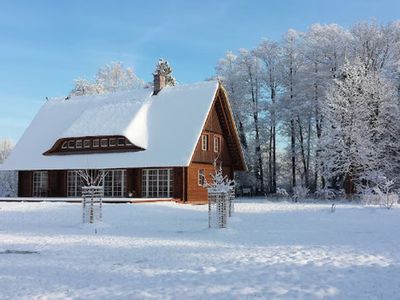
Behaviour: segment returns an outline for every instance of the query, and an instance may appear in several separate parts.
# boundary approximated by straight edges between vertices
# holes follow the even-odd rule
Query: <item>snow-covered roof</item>
[[[205,122],[212,105],[219,84],[216,80],[165,88],[153,97],[151,89],[145,89],[114,93],[112,94],[51,99],[44,104],[31,123],[2,167],[2,169],[15,170],[62,169],[82,169],[142,167],[188,166]],[[48,150],[61,138],[90,136],[121,135],[126,137],[135,145],[146,150],[135,152],[98,153],[59,155],[42,155]]]

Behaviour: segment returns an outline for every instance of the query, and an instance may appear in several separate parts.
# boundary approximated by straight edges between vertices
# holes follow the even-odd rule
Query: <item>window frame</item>
[[[68,140],[68,149],[75,149],[75,140]]]
[[[83,142],[83,148],[87,149],[90,148],[91,148],[91,144],[92,144],[90,139],[84,139]]]
[[[209,149],[209,134],[203,133],[201,139],[201,147],[202,151],[208,151]]]
[[[173,198],[174,192],[174,172],[173,168],[162,168],[160,169],[142,169],[142,194],[141,192],[143,198]]]
[[[48,176],[48,171],[34,171],[32,175],[32,196],[37,198],[46,197],[48,196],[49,183]]]
[[[100,146],[100,139],[98,138],[94,139],[93,140],[92,147],[95,148],[99,148]]]
[[[107,148],[109,146],[109,142],[108,138],[101,138],[100,141],[100,147],[103,148]]]
[[[117,138],[117,146],[120,147],[126,146],[125,145],[125,143],[126,139],[122,137],[118,137],[120,138]]]
[[[116,138],[109,138],[108,144],[109,142],[109,147],[116,147],[117,145],[117,143]]]
[[[83,147],[83,143],[82,139],[77,139],[75,142],[75,148],[78,149],[82,149]]]
[[[214,153],[219,153],[221,152],[221,148],[222,140],[220,135],[214,135],[214,141],[213,145]]]
[[[203,187],[205,183],[205,169],[198,169],[198,186],[199,186]]]

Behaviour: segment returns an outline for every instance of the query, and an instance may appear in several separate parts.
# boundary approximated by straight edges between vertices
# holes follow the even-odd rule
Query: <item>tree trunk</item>
[[[297,120],[297,121],[299,129],[300,147],[301,157],[303,166],[303,170],[304,182],[305,186],[308,187],[308,179],[307,172],[308,172],[307,168],[306,159],[305,155],[304,144],[303,127],[301,123],[300,117],[298,115]]]

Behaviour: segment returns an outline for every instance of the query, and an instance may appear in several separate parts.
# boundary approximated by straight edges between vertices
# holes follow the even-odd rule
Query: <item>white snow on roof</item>
[[[136,90],[103,95],[72,97],[67,100],[60,98],[47,101],[40,110],[2,167],[2,169],[14,170],[113,168],[146,167],[188,166],[210,109],[212,105],[218,85],[216,81],[198,83],[165,88],[153,97],[151,89]],[[46,156],[42,154],[50,149],[58,139],[69,137],[95,136],[98,135],[122,135],[126,137],[135,145],[146,149],[139,152],[56,155]]]

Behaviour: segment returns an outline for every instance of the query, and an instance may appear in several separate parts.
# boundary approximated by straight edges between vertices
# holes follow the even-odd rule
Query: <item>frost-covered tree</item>
[[[347,194],[355,193],[357,185],[361,185],[367,180],[371,180],[371,173],[374,173],[384,165],[381,149],[386,146],[383,142],[384,137],[390,135],[385,129],[388,119],[388,111],[385,107],[390,103],[392,98],[383,80],[376,71],[368,71],[368,66],[359,60],[351,62],[346,62],[342,68],[340,77],[336,79],[327,94],[327,101],[324,111],[326,121],[323,136],[322,156],[324,161],[324,173],[336,184],[340,183],[344,185]],[[392,114],[389,118],[396,117]]]
[[[336,24],[314,24],[305,33],[290,29],[280,41],[264,40],[253,49],[241,49],[235,54],[230,52],[219,62],[216,69],[228,92],[240,133],[251,176],[243,176],[244,179],[255,178],[254,188],[262,187],[271,194],[278,185],[291,189],[300,184],[314,192],[332,186],[343,187],[347,175],[343,170],[344,162],[336,159],[341,151],[353,149],[353,161],[359,161],[353,176],[347,177],[348,192],[354,183],[359,187],[371,181],[371,170],[378,171],[400,186],[398,175],[400,171],[398,141],[399,132],[400,78],[400,21],[382,25],[374,22],[359,22],[347,30]],[[368,129],[351,138],[359,145],[364,145],[362,149],[343,148],[346,144],[341,141],[340,129],[343,124],[348,124],[351,116],[358,117],[353,121],[360,122],[363,117]],[[341,97],[348,113],[334,125],[329,119],[333,116],[333,95],[338,101]],[[360,68],[359,82],[351,83],[349,77],[343,76],[346,70],[356,74]],[[348,95],[344,92],[346,84],[348,89]]]
[[[75,81],[75,86],[70,94],[76,96],[96,94],[110,93],[118,91],[136,89],[144,87],[144,81],[138,77],[134,72],[132,68],[125,68],[122,63],[118,62],[113,62],[110,64],[108,64],[100,68],[97,73],[93,82],[89,80],[80,78]]]
[[[264,80],[265,90],[270,100],[267,106],[267,110],[269,114],[269,122],[268,161],[268,185],[270,193],[277,193],[277,164],[276,153],[277,133],[278,107],[277,103],[278,99],[278,92],[282,85],[282,75],[283,71],[282,56],[282,47],[276,42],[265,40],[255,49],[255,56],[260,59],[263,64],[263,70],[264,74],[262,78]]]
[[[160,58],[156,66],[156,68],[155,73],[159,73],[165,77],[165,82],[166,86],[175,86],[177,83],[176,79],[172,76],[172,73],[173,71],[171,67],[168,62],[168,61],[164,60],[166,59]]]
[[[0,171],[0,197],[13,197],[17,195],[17,172],[13,171]],[[13,148],[13,144],[11,140],[5,139],[0,141],[0,165],[8,156]]]
[[[3,139],[5,140],[0,140],[0,163],[2,163],[8,156],[11,152],[14,146],[11,140],[7,139]]]

